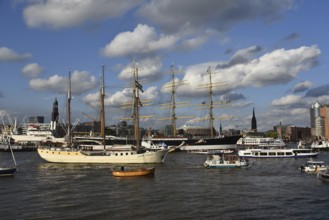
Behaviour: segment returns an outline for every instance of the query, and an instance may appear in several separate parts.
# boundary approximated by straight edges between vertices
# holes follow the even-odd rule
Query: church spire
[[[252,131],[257,132],[257,123],[255,115],[255,111],[253,107],[253,114],[251,122],[251,129]]]
[[[58,108],[58,104],[57,97],[55,97],[55,99],[53,103],[53,106],[51,118],[51,130],[54,130],[52,131],[56,130],[57,125],[59,117]]]

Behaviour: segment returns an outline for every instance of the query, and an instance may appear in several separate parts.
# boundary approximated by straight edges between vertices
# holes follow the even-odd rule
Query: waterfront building
[[[287,126],[285,130],[284,137],[285,141],[290,142],[297,142],[301,140],[307,140],[311,138],[311,129],[308,127],[301,127],[291,126]]]
[[[318,102],[315,103],[315,104],[311,106],[310,111],[310,121],[311,133],[312,137],[314,137],[318,139],[329,139],[329,105],[322,105]]]

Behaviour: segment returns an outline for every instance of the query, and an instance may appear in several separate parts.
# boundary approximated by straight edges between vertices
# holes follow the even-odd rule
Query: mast
[[[104,71],[105,67],[106,66],[102,65],[102,71],[100,83],[100,97],[101,113],[100,111],[101,117],[100,116],[101,126],[101,135],[103,143],[104,149],[105,151],[105,112],[104,101],[105,95],[104,78]]]
[[[175,107],[175,88],[174,71],[174,66],[175,65],[171,64],[171,68],[172,84],[171,92],[172,94],[171,99],[171,103],[172,119],[173,136],[174,137],[176,137],[176,121],[177,117],[176,119],[175,109],[176,105]]]
[[[139,124],[139,106],[141,103],[139,99],[139,91],[140,89],[143,93],[142,87],[143,86],[139,84],[138,79],[138,67],[135,66],[135,63],[133,67],[134,69],[134,73],[133,71],[134,77],[134,84],[133,88],[134,98],[134,112],[133,116],[134,122],[134,136],[136,143],[137,149],[138,151],[140,147],[140,143]]]
[[[212,75],[210,66],[209,66],[207,71],[209,75],[209,120],[210,134],[210,138],[214,138],[213,123],[214,118],[213,115],[213,102],[212,97],[213,93],[212,86]]]
[[[72,147],[71,138],[72,138],[71,135],[71,115],[70,117],[71,111],[71,107],[70,109],[71,101],[71,71],[69,71],[68,82],[68,86],[67,103],[67,115],[68,127],[67,125],[68,132],[67,130],[68,134],[68,146],[71,147]]]

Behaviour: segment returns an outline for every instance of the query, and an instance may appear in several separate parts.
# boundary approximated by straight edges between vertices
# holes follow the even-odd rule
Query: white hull
[[[159,163],[164,162],[166,156],[168,152],[168,150],[159,151],[155,152],[147,152],[138,154],[134,151],[105,151],[107,155],[101,155],[102,152],[98,152],[98,154],[94,154],[88,155],[88,152],[78,151],[65,150],[47,149],[38,148],[38,152],[41,158],[49,162],[58,163],[98,163],[121,164],[134,164],[155,163]]]
[[[240,157],[247,158],[296,158],[311,157],[315,157],[319,154],[318,153],[311,150],[303,149],[247,149],[245,150],[239,150],[238,154]]]
[[[239,156],[233,155],[235,156],[229,155],[225,156],[225,154],[220,154],[222,155],[209,155],[204,163],[204,166],[207,168],[236,168],[247,167],[249,164],[247,160],[237,157]]]
[[[56,138],[53,136],[40,136],[22,135],[11,135],[11,138],[13,138],[16,144],[17,143],[34,143],[46,141],[60,142],[64,142],[65,141],[64,138]]]

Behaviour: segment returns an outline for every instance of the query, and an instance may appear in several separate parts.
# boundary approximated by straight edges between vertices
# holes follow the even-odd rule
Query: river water
[[[157,164],[154,177],[123,178],[113,177],[111,173],[112,165],[94,165],[54,164],[45,162],[34,152],[17,152],[15,154],[19,169],[13,177],[0,177],[0,184],[1,188],[0,199],[1,219],[146,219],[281,219],[329,219],[329,184],[320,180],[313,174],[300,173],[298,169],[308,159],[250,159],[251,167],[240,169],[207,169],[202,166],[207,156],[190,154],[181,152],[168,154],[164,164]],[[322,152],[317,158],[329,164],[329,153]],[[0,152],[0,161],[5,159],[11,154]]]

